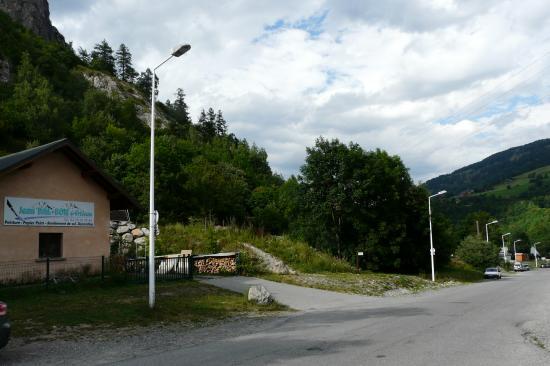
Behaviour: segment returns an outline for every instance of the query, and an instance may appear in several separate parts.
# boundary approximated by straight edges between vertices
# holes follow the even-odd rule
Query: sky
[[[415,181],[421,182],[478,161],[494,153],[550,136],[550,8],[546,0],[505,1],[501,0],[385,0],[271,0],[162,0],[49,0],[52,22],[72,45],[90,50],[104,38],[116,49],[122,42],[130,48],[136,69],[153,68],[165,59],[176,44],[187,43],[192,47],[188,53],[162,66],[159,70],[159,100],[173,99],[177,87],[185,91],[191,115],[196,120],[202,108],[221,109],[232,133],[266,149],[272,169],[286,177],[297,173],[304,162],[307,147],[313,146],[317,137],[357,143],[367,150],[379,148],[401,157]]]

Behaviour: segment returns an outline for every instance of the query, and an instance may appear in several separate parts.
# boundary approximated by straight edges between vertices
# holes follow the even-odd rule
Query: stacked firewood
[[[236,257],[208,257],[206,258],[197,258],[194,260],[195,270],[199,273],[211,274],[228,273],[236,273],[237,267],[236,261]]]

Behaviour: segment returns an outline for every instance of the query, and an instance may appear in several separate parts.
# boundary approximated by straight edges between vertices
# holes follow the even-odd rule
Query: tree
[[[166,106],[172,118],[170,120],[167,127],[171,134],[173,134],[179,137],[183,137],[187,136],[189,128],[192,124],[188,111],[188,107],[185,101],[185,93],[181,88],[177,88],[176,97],[173,103],[167,100]]]
[[[137,79],[136,86],[143,92],[147,99],[147,100],[151,100],[152,84],[151,80],[153,75],[152,71],[147,67],[146,71],[141,73]],[[155,95],[158,96],[158,89],[159,79],[155,74]]]
[[[218,136],[225,136],[227,132],[227,124],[224,118],[223,119],[222,111],[220,110],[219,109],[215,119],[216,132]]]
[[[122,81],[129,82],[133,82],[134,78],[137,76],[137,72],[135,70],[132,65],[132,56],[128,48],[125,44],[121,44],[118,49],[116,53],[116,57],[117,75]]]
[[[212,140],[216,134],[215,114],[212,108],[209,108],[208,115],[204,110],[202,110],[198,120],[198,125],[197,127],[203,141],[208,142]]]
[[[9,137],[9,140],[21,141],[20,147],[24,147],[29,141],[36,141],[40,143],[45,143],[62,136],[64,131],[68,130],[68,122],[62,117],[61,112],[64,100],[56,95],[48,80],[31,63],[29,53],[23,53],[20,64],[18,68],[12,96],[0,106],[0,115],[5,116],[7,129],[1,138]]]
[[[94,49],[91,54],[91,62],[90,64],[94,69],[109,73],[109,74],[114,75],[116,74],[115,65],[115,58],[113,55],[113,51],[112,49],[105,39],[94,46]]]
[[[471,265],[477,269],[482,270],[488,267],[495,266],[499,263],[499,247],[492,243],[488,243],[482,239],[469,235],[461,242],[456,251],[456,255],[464,262]]]
[[[79,47],[78,51],[78,55],[79,57],[86,65],[90,65],[91,61],[91,56],[85,48]]]

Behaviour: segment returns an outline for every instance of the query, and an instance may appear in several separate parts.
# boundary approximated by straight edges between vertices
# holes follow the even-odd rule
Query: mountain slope
[[[481,161],[457,170],[449,174],[439,176],[428,181],[424,184],[430,192],[436,192],[440,190],[446,190],[452,195],[457,195],[464,192],[473,191],[483,191],[514,177],[530,171],[550,165],[550,139],[543,139],[528,144],[516,147],[494,154]]]

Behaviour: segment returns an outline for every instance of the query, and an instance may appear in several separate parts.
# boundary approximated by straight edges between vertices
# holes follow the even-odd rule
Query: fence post
[[[102,255],[101,260],[101,280],[103,283],[104,279],[105,265],[104,261],[105,257],[106,256]]]
[[[194,263],[194,256],[192,255],[188,257],[189,279],[193,279]]]
[[[50,259],[48,256],[46,259],[46,286],[49,287],[50,269]]]

